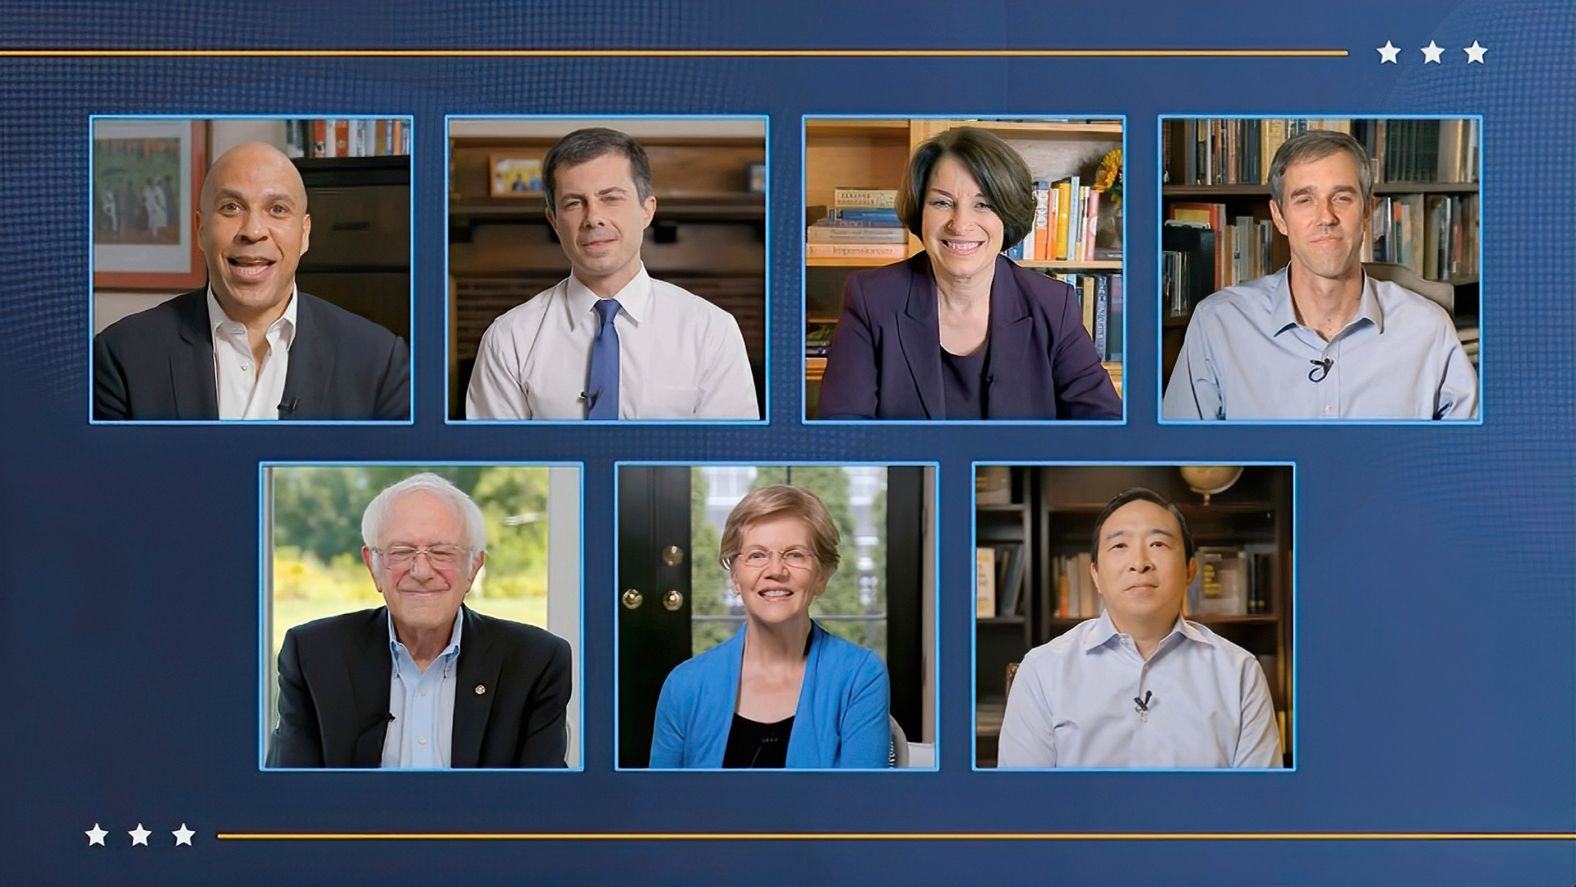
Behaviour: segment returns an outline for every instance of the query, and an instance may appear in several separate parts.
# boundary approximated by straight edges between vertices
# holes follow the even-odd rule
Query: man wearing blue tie
[[[585,128],[566,135],[547,154],[543,166],[546,214],[572,267],[569,278],[500,316],[483,335],[466,397],[467,419],[755,419],[759,417],[752,374],[737,321],[723,309],[681,288],[649,277],[640,257],[643,235],[657,209],[646,151],[628,134],[605,128]]]

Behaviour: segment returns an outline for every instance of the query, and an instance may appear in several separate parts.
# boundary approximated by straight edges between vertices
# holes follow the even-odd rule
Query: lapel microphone
[[[1332,357],[1327,357],[1317,360],[1309,360],[1313,367],[1308,374],[1308,379],[1312,382],[1317,383],[1323,381],[1327,376],[1335,361]]]
[[[299,405],[299,397],[293,397],[281,402],[277,408],[282,418],[293,415]]]
[[[1149,704],[1153,698],[1152,691],[1146,690],[1142,697],[1134,696],[1133,701],[1135,705],[1135,712],[1139,713],[1141,717],[1146,716],[1149,711]]]

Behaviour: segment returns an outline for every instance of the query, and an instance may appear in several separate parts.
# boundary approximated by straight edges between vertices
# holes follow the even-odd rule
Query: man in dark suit
[[[480,510],[465,494],[434,474],[417,474],[386,489],[370,503],[363,518],[363,560],[388,606],[314,621],[288,631],[279,654],[279,717],[265,759],[269,767],[504,768],[564,766],[566,709],[571,693],[571,651],[568,642],[539,628],[482,615],[461,604],[485,559],[485,527]]]
[[[409,361],[405,343],[379,325],[297,290],[294,273],[309,245],[311,224],[303,179],[288,158],[270,145],[248,142],[230,149],[210,168],[203,184],[195,220],[198,241],[208,270],[209,285],[118,321],[96,336],[93,355],[94,415],[95,420],[315,419],[330,420],[404,420],[409,418]]]

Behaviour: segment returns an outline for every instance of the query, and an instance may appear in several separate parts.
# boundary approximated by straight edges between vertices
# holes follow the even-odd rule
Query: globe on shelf
[[[1209,506],[1211,496],[1224,492],[1238,481],[1245,469],[1241,466],[1211,465],[1189,465],[1179,467],[1179,471],[1184,481],[1192,491],[1203,496],[1203,503]]]

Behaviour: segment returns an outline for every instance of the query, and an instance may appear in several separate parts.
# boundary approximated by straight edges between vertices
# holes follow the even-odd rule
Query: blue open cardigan
[[[890,744],[888,680],[885,665],[875,653],[829,633],[812,622],[810,647],[787,750],[786,768],[886,768]],[[733,638],[675,667],[665,681],[658,701],[650,760],[651,768],[721,768],[739,687],[745,631],[741,629]]]

